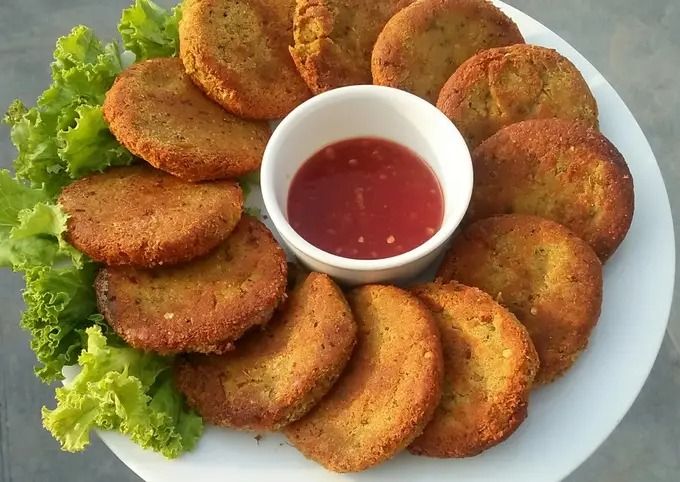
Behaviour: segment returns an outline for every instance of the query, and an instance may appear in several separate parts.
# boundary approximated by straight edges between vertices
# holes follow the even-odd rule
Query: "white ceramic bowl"
[[[470,154],[464,140],[452,122],[430,103],[407,92],[380,86],[363,85],[339,88],[314,97],[293,110],[276,128],[266,148],[261,169],[261,187],[265,207],[283,241],[302,263],[311,270],[323,272],[346,284],[356,284],[403,281],[412,278],[425,269],[442,251],[468,209],[473,183],[473,175]],[[302,164],[321,148],[338,141],[356,137],[377,137],[400,143],[418,154],[434,171],[442,188],[445,206],[443,222],[437,233],[423,244],[405,253],[393,257],[374,260],[360,260],[341,257],[319,249],[305,240],[292,228],[287,219],[287,204],[288,192],[292,179]]]

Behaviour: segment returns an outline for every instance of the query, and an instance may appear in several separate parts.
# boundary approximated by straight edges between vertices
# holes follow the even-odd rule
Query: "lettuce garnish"
[[[136,0],[134,4],[123,11],[118,28],[125,48],[135,54],[137,61],[160,57],[169,57],[177,55],[179,47],[179,39],[178,28],[181,17],[181,9],[179,5],[168,11],[149,0]]]
[[[56,391],[57,406],[52,410],[43,407],[43,424],[67,451],[78,451],[87,446],[91,429],[117,430],[143,447],[173,458],[194,447],[202,432],[202,420],[185,406],[183,398],[171,382],[171,358],[144,353],[127,346],[113,332],[98,312],[93,284],[99,266],[67,243],[64,237],[68,219],[56,200],[62,188],[77,178],[114,166],[131,164],[135,159],[111,134],[102,114],[101,105],[116,77],[134,57],[137,61],[153,57],[176,55],[178,47],[178,23],[181,13],[179,7],[167,12],[149,0],[138,0],[124,12],[119,27],[125,52],[115,43],[104,44],[86,26],[78,26],[57,41],[51,71],[52,83],[29,109],[18,99],[10,105],[4,120],[11,126],[11,138],[19,154],[14,162],[15,178],[6,170],[0,170],[0,266],[24,273],[26,285],[23,295],[26,306],[20,325],[31,335],[31,346],[38,360],[35,370],[38,377],[48,383],[63,379],[62,368],[78,363],[81,370],[69,385]]]
[[[79,357],[80,372],[69,385],[56,390],[57,407],[52,410],[42,408],[43,424],[62,445],[63,449],[69,451],[82,451],[89,442],[89,431],[95,428],[118,431],[128,436],[140,446],[157,451],[170,458],[175,457],[194,447],[200,437],[203,427],[200,417],[184,409],[183,400],[172,384],[169,359],[123,346],[113,346],[102,333],[100,326],[94,326],[87,329],[87,349]]]
[[[77,178],[89,173],[102,170],[109,166],[130,164],[134,157],[116,142],[103,121],[99,107],[117,75],[122,69],[119,47],[115,43],[103,44],[94,34],[92,30],[84,26],[78,26],[73,29],[70,34],[58,40],[51,69],[52,83],[38,99],[34,107],[28,108],[19,100],[14,101],[9,108],[5,120],[11,127],[11,138],[18,152],[14,165],[17,178],[28,181],[34,187],[42,188],[51,197],[56,196],[62,187]]]

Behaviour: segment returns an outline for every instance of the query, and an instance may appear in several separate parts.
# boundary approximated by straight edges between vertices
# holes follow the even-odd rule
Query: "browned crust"
[[[521,122],[504,128],[481,144],[473,153],[475,185],[467,217],[470,222],[495,215],[509,213],[532,214],[551,219],[566,226],[591,245],[602,261],[609,258],[624,239],[631,224],[634,210],[634,192],[632,176],[623,157],[613,144],[596,130],[586,125],[571,121],[558,119],[541,119]]]
[[[462,63],[477,53],[488,48],[524,43],[521,33],[513,21],[487,0],[422,0],[414,3],[397,13],[389,20],[380,34],[373,49],[371,69],[374,83],[406,90],[435,103],[440,90],[447,80]]]
[[[456,280],[467,285],[479,287],[512,312],[527,328],[538,353],[541,365],[535,383],[550,383],[570,367],[587,344],[589,336],[599,317],[602,301],[602,268],[600,260],[588,244],[563,226],[549,220],[532,216],[513,214],[484,219],[469,226],[453,242],[437,276],[438,281]]]
[[[175,58],[160,58],[137,63],[120,74],[107,94],[103,107],[103,113],[116,139],[134,154],[156,167],[188,181],[197,181],[236,177],[258,169],[270,134],[268,123],[243,120],[228,113],[207,98],[191,81],[184,71],[181,61]]]
[[[236,2],[229,0],[186,0],[183,7],[183,16],[179,26],[180,44],[180,56],[190,77],[210,98],[238,116],[255,119],[273,119],[282,118],[311,95],[306,85],[300,76],[288,52],[288,46],[293,43],[292,27],[295,0],[243,0]]]
[[[229,181],[191,184],[144,165],[115,168],[74,181],[63,190],[58,202],[69,216],[66,235],[69,242],[94,260],[111,266],[126,265],[145,267],[176,264],[206,254],[226,239],[236,226],[241,216],[243,201],[241,189],[236,183]]]
[[[286,262],[284,253],[265,226],[253,218],[244,215],[233,233],[223,244],[206,256],[181,266],[143,270],[131,267],[105,268],[99,273],[95,285],[99,309],[113,329],[129,344],[135,348],[166,354],[189,352],[220,353],[233,348],[232,344],[250,328],[267,322],[284,296],[286,281]]]
[[[446,284],[431,283],[414,288],[414,293],[422,299],[435,316],[442,336],[445,378],[442,400],[433,418],[424,431],[409,447],[411,453],[436,457],[463,457],[474,456],[506,439],[516,430],[526,417],[529,394],[538,368],[538,356],[526,329],[513,315],[481,290],[451,282]]]
[[[185,395],[189,403],[206,420],[216,425],[262,431],[275,430],[301,417],[321,399],[337,379],[350,357],[356,338],[356,327],[349,307],[341,291],[327,275],[313,272],[294,290],[283,307],[262,332],[255,332],[238,342],[235,350],[226,354],[206,356],[196,355],[180,360],[176,365],[176,385]]]
[[[377,37],[387,21],[398,11],[414,0],[376,0],[372,1],[358,0],[297,0],[293,30],[294,44],[289,50],[298,70],[313,93],[318,94],[341,86],[372,83],[371,68],[371,53]]]
[[[443,368],[441,345],[436,324],[430,312],[415,296],[393,286],[369,285],[351,290],[348,299],[358,326],[357,347],[344,373],[329,394],[305,417],[284,428],[285,436],[305,455],[333,471],[346,472],[360,471],[385,461],[407,446],[422,430],[431,417],[440,399]]]
[[[474,148],[503,127],[523,120],[555,117],[580,121],[594,128],[598,128],[598,111],[597,104],[586,82],[576,67],[567,59],[554,50],[542,47],[522,44],[486,50],[469,59],[451,76],[441,90],[436,106],[453,121],[466,139],[470,147]]]

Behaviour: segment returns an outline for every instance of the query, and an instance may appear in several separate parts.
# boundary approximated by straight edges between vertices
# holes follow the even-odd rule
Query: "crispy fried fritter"
[[[602,301],[602,267],[599,259],[589,245],[563,226],[552,221],[532,216],[514,214],[485,219],[470,225],[454,241],[438,273],[438,281],[454,280],[484,290],[513,313],[526,327],[539,354],[540,366],[535,383],[548,383],[566,371],[586,347],[589,336],[599,317]]]
[[[245,215],[227,240],[207,256],[177,267],[142,270],[130,267],[104,268],[97,277],[96,288],[99,309],[113,329],[128,343],[135,348],[166,354],[185,352],[220,353],[233,348],[233,342],[239,338],[251,327],[266,324],[284,296],[286,280],[286,262],[284,253],[265,226],[255,219]]]
[[[188,73],[194,81],[208,96],[228,110],[239,116],[256,119],[275,119],[283,117],[311,95],[295,66],[288,49],[293,42],[293,17],[295,5],[295,0],[185,0],[183,10],[183,17],[180,23],[180,56]]]
[[[270,134],[268,123],[243,120],[228,113],[211,101],[194,85],[186,74],[179,59],[173,58],[159,58],[134,64],[119,75],[106,97],[103,107],[103,112],[112,132],[121,144],[153,166],[189,181],[196,181],[236,177],[258,169]]]
[[[439,326],[443,345],[445,380],[441,401],[431,422],[409,448],[412,453],[436,457],[462,457],[473,456],[504,440],[513,433],[526,417],[529,394],[538,366],[538,356],[525,327],[508,311],[497,303],[487,294],[478,289],[452,282],[445,284],[431,283],[417,287],[413,290],[434,314]]]
[[[67,238],[75,247],[97,261],[110,265],[131,265],[142,267],[176,264],[206,254],[227,238],[241,218],[243,199],[240,187],[232,181],[220,181],[192,184],[145,165],[115,168],[77,180],[65,188],[58,201],[69,216]]]
[[[420,0],[403,9],[390,19],[377,39],[372,56],[372,75],[374,83],[403,89],[435,103],[443,85],[460,65],[475,54],[488,48],[505,46],[525,42],[515,23],[487,0]]]
[[[503,127],[523,120],[554,117],[580,121],[592,127],[598,127],[598,110],[596,102],[587,84],[581,74],[571,62],[554,50],[532,45],[515,45],[507,47],[487,50],[469,59],[451,76],[442,89],[436,106],[447,115],[461,132],[472,149]]]
[[[294,45],[289,49],[301,75],[312,91],[317,94],[341,86],[372,83],[371,68],[371,54],[376,40],[385,23],[398,11],[414,0],[297,0],[294,22]]]
[[[632,221],[634,206],[633,180],[625,161],[617,149],[598,131],[583,124],[561,119],[542,119],[521,122],[504,128],[481,144],[473,153],[475,184],[467,219],[473,221],[499,214],[513,213],[532,214],[551,219],[566,226],[591,245],[603,262],[613,253],[625,237]]]
[[[294,290],[285,304],[263,331],[254,331],[238,342],[234,351],[221,355],[193,355],[179,361],[176,367],[176,385],[202,417],[213,424],[251,430],[275,430],[299,418],[312,408],[331,387],[349,360],[356,337],[356,327],[349,307],[341,291],[327,275],[313,272]]]
[[[357,346],[345,372],[327,396],[306,416],[283,429],[292,444],[306,456],[332,470],[340,472],[360,471],[387,460],[411,442],[422,430],[431,417],[440,399],[443,371],[441,345],[436,324],[430,312],[415,296],[392,286],[369,285],[353,289],[348,298],[358,326]]]

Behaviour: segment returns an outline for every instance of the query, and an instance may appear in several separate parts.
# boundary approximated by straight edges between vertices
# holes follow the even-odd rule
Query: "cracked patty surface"
[[[294,22],[294,45],[289,49],[299,71],[309,87],[316,94],[341,86],[372,83],[371,68],[371,54],[377,38],[384,25],[396,12],[414,0],[297,0]]]
[[[566,371],[586,347],[590,334],[600,315],[603,286],[601,262],[589,245],[563,226],[552,221],[533,216],[513,214],[484,219],[471,225],[455,238],[438,272],[437,280],[443,282],[455,280],[466,285],[480,288],[513,313],[526,327],[536,348],[540,361],[540,368],[536,378],[536,383],[548,383]]]
[[[441,401],[432,419],[423,432],[408,448],[412,453],[434,457],[464,457],[473,456],[501,442],[511,435],[526,418],[529,395],[538,366],[538,356],[525,327],[508,311],[479,289],[451,282],[446,284],[432,283],[418,286],[412,290],[433,313],[439,327],[442,339],[445,377]]]
[[[241,217],[243,197],[240,187],[233,181],[220,181],[192,184],[141,163],[135,166],[115,168],[74,181],[63,190],[58,201],[69,217],[66,236],[70,243],[93,259],[108,265],[132,265],[142,267],[177,264],[206,254],[229,236]]]
[[[248,328],[267,323],[284,296],[286,281],[286,262],[284,253],[265,226],[254,218],[244,215],[230,237],[208,255],[183,265],[145,270],[128,267],[106,267],[99,273],[95,285],[99,309],[113,329],[129,344],[136,348],[166,354],[185,352],[219,353],[233,348],[233,342],[242,336]]]
[[[443,85],[462,63],[482,50],[525,42],[515,23],[487,0],[420,0],[401,10],[388,21],[376,42],[372,55],[372,76],[375,84],[393,87],[408,91],[429,101],[435,103]]]
[[[175,371],[177,387],[186,395],[190,405],[206,420],[217,425],[253,430],[275,430],[299,418],[312,408],[331,387],[347,363],[355,343],[356,328],[351,311],[341,291],[326,274],[312,273],[298,284],[280,310],[263,330],[256,330],[237,342],[235,350],[221,355],[192,355],[178,360]]]
[[[255,119],[275,119],[283,117],[312,94],[298,72],[288,50],[293,41],[293,17],[295,5],[295,0],[186,0],[183,7],[183,16],[179,26],[180,44],[180,56],[190,77],[213,100],[238,116]]]
[[[306,456],[334,471],[343,472],[360,471],[385,461],[404,448],[419,434],[432,415],[439,401],[443,374],[441,346],[438,329],[431,314],[422,302],[413,295],[393,286],[367,285],[352,290],[347,296],[358,326],[356,349],[345,371],[326,397],[306,416],[284,428],[284,432],[294,446]]]
[[[540,119],[521,122],[504,128],[482,143],[472,154],[475,177],[472,198],[467,214],[467,221],[471,222],[495,215],[509,213],[532,214],[551,219],[566,226],[591,245],[602,261],[608,259],[624,239],[632,221],[634,206],[633,179],[624,159],[614,145],[595,129],[574,121],[558,119]]]
[[[436,106],[450,118],[461,132],[471,148],[475,148],[483,141],[505,126],[524,120],[542,118],[559,118],[581,122],[593,128],[598,128],[598,110],[596,102],[587,84],[581,74],[571,62],[554,50],[532,45],[515,45],[484,51],[468,60],[452,75],[441,90]]]
[[[135,64],[120,74],[107,94],[103,107],[103,113],[116,139],[133,153],[155,167],[188,181],[197,181],[236,177],[258,169],[270,134],[270,128],[266,123],[245,120],[232,115],[210,100],[192,82],[185,72],[180,60],[176,58],[158,58]]]

